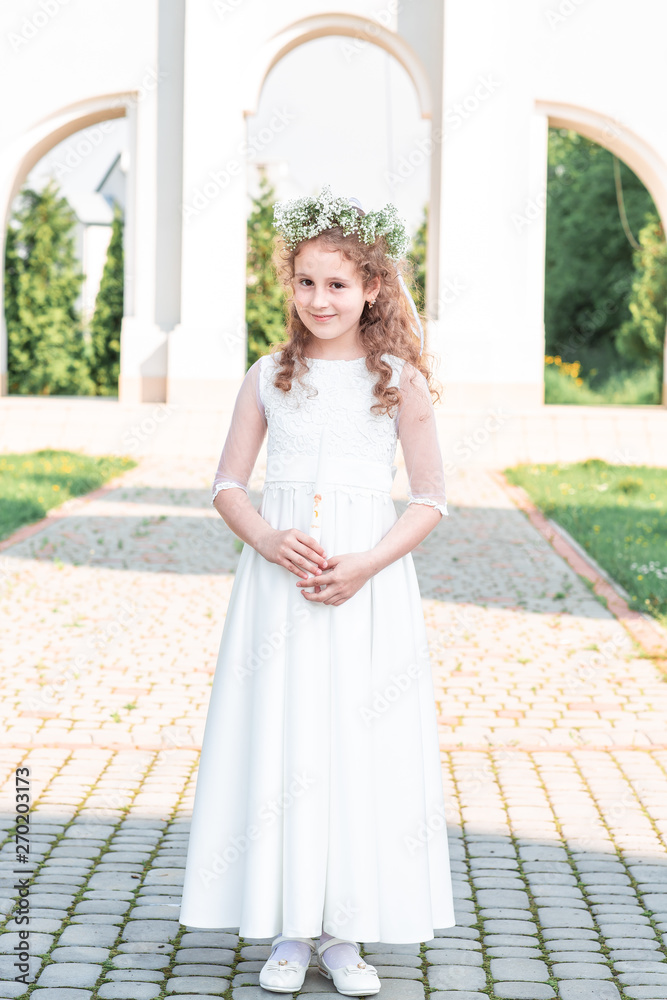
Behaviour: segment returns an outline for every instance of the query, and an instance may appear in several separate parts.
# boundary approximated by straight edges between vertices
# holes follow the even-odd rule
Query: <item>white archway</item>
[[[417,54],[402,36],[388,29],[377,21],[352,14],[327,13],[301,19],[288,25],[255,49],[247,65],[247,71],[243,86],[243,113],[247,116],[256,114],[263,85],[272,68],[292,50],[313,39],[334,35],[339,35],[353,38],[363,44],[375,44],[393,56],[403,67],[414,84],[422,118],[431,119],[434,111],[430,84],[422,63]]]
[[[0,202],[2,225],[0,236],[0,259],[4,260],[5,236],[10,217],[13,200],[18,194],[31,170],[48,152],[71,135],[105,121],[128,116],[128,110],[137,98],[135,93],[128,92],[91,97],[59,110],[36,124],[2,152],[0,159]],[[8,395],[8,350],[4,303],[4,283],[0,283],[0,395]],[[133,216],[130,210],[126,219],[126,242],[131,249]],[[132,265],[132,250],[125,258],[126,277]],[[126,286],[132,287],[132,282],[126,280]],[[128,209],[133,204],[130,194]],[[134,167],[131,159],[130,170]]]

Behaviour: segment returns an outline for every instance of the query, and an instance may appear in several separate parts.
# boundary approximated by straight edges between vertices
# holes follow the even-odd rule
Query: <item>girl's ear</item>
[[[375,280],[369,288],[368,290],[372,293],[373,298],[376,298],[378,295],[382,284],[380,276],[377,276]]]

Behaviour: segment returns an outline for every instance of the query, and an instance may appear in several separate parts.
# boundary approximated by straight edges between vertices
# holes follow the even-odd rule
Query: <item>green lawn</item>
[[[77,452],[44,449],[31,453],[0,453],[0,539],[4,539],[19,527],[43,518],[49,509],[56,507],[71,498],[88,492],[100,486],[120,473],[137,465],[134,459],[116,456],[92,456]]]
[[[631,607],[650,613],[667,625],[667,520],[665,516],[667,497],[667,469],[644,466],[610,465],[599,459],[590,459],[584,462],[566,465],[527,464],[504,470],[508,481],[524,488],[534,502],[545,514],[564,527],[631,596]]]

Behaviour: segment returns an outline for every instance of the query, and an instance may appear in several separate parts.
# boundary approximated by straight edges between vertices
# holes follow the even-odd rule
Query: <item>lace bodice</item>
[[[426,379],[414,366],[393,355],[386,354],[382,357],[391,365],[393,372],[390,384],[399,387],[402,400],[393,415],[372,413],[370,407],[377,401],[372,392],[376,375],[368,371],[364,357],[348,360],[308,359],[308,370],[301,385],[295,377],[289,394],[278,388],[273,381],[278,359],[276,355],[264,355],[250,367],[241,385],[213,484],[213,501],[219,490],[236,487],[245,490],[267,430],[267,481],[264,488],[304,488],[313,490],[313,483],[295,482],[280,472],[294,467],[294,462],[317,461],[323,427],[327,428],[327,453],[334,463],[339,460],[373,468],[384,466],[393,473],[397,440],[401,441],[409,485],[408,503],[427,503],[447,515],[443,466],[438,444],[434,410]],[[357,486],[356,491],[373,492],[368,486]],[[342,487],[353,493],[356,487]]]

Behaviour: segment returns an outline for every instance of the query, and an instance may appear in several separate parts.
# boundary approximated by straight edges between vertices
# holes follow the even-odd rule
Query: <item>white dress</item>
[[[339,606],[311,603],[301,595],[295,574],[266,560],[247,543],[240,556],[224,626],[203,740],[179,921],[190,927],[235,928],[246,938],[318,936],[322,931],[357,942],[412,943],[433,939],[434,930],[455,925],[434,692],[420,592],[411,552],[373,575],[356,594]],[[225,488],[245,489],[268,427],[267,472],[259,513],[275,528],[309,531],[321,430],[327,424],[326,484],[322,494],[321,544],[326,556],[371,550],[398,520],[391,494],[397,438],[401,440],[410,485],[409,502],[427,503],[447,514],[442,465],[431,398],[425,378],[411,364],[386,353],[402,398],[396,414],[372,414],[374,375],[367,370],[365,358],[346,360],[309,359],[303,387],[294,379],[289,394],[273,385],[274,355],[262,356],[245,374],[213,485],[213,495]]]

